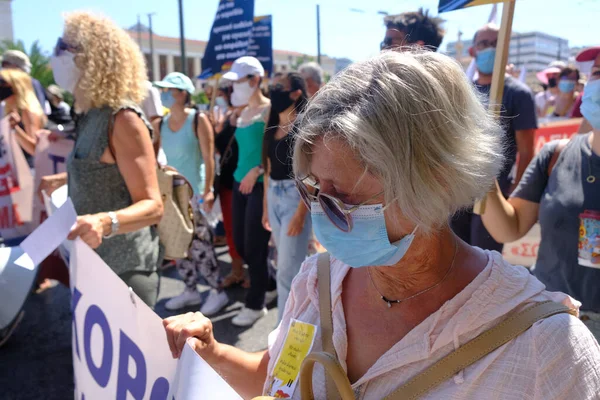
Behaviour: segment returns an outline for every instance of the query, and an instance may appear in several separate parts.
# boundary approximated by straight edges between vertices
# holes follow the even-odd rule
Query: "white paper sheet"
[[[186,344],[178,363],[175,378],[171,386],[172,391],[167,398],[169,399],[174,398],[178,400],[201,400],[208,399],[231,400],[237,400],[241,398],[214,369],[195,352],[189,344]]]
[[[32,260],[34,265],[38,265],[60,245],[67,237],[71,229],[76,222],[77,216],[72,202],[69,198],[66,203],[54,213],[51,217],[46,220],[31,234],[19,245]]]

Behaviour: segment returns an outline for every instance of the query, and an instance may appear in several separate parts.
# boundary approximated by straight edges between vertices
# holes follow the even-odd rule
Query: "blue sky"
[[[379,10],[395,13],[412,10],[421,7],[428,8],[436,15],[438,0],[255,0],[255,15],[273,14],[274,48],[316,54],[316,20],[315,4],[321,3],[321,21],[322,53],[337,57],[346,57],[356,60],[364,59],[377,52],[384,33],[381,16],[376,14]],[[177,0],[13,0],[13,21],[16,38],[24,40],[27,45],[38,39],[43,48],[49,52],[62,32],[62,12],[81,9],[99,12],[112,18],[123,27],[129,27],[137,23],[137,13],[142,14],[142,22],[147,23],[146,12],[156,12],[153,22],[155,33],[166,36],[179,36]],[[513,27],[515,31],[541,31],[567,38],[572,46],[600,44],[600,0],[517,0]],[[218,0],[183,0],[186,38],[206,40],[216,11]],[[448,41],[456,40],[459,29],[470,38],[478,27],[485,23],[492,7],[488,5],[443,14],[447,33],[442,49]],[[363,9],[364,13],[351,12],[350,8]]]

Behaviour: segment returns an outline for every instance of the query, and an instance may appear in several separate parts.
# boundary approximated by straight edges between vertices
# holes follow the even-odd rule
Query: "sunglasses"
[[[319,191],[314,195],[309,192],[306,184],[297,178],[295,181],[297,189],[304,203],[309,210],[311,210],[311,202],[318,202],[321,206],[325,214],[335,227],[344,232],[350,232],[353,227],[353,222],[351,214],[370,201],[383,194],[383,191],[378,193],[360,204],[352,206],[348,206],[338,199],[332,196],[326,194]]]
[[[62,37],[59,37],[55,46],[54,51],[54,56],[58,56],[65,52],[66,51],[71,51],[75,50],[75,47],[68,44],[64,41],[63,41]]]

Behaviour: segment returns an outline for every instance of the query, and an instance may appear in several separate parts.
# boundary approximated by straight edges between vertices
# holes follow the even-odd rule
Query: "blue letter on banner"
[[[106,317],[98,306],[92,304],[89,308],[86,314],[84,324],[84,350],[89,371],[99,386],[106,387],[110,377],[113,354],[113,344],[109,326]],[[91,334],[93,326],[97,324],[102,330],[104,348],[100,366],[96,367],[92,359],[91,350]]]
[[[119,361],[116,400],[127,400],[127,391],[132,395],[134,399],[139,400],[143,399],[145,393],[147,374],[144,356],[139,348],[122,330],[120,333],[120,340]],[[136,365],[136,377],[130,376],[128,371],[130,357]]]

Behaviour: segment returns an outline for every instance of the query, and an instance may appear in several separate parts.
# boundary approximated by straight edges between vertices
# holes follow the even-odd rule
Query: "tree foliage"
[[[29,50],[26,49],[22,40],[17,41],[15,42],[6,40],[0,43],[0,56],[7,50],[19,50],[28,55],[32,66],[31,69],[31,76],[41,82],[44,87],[47,87],[51,84],[55,83],[52,71],[49,65],[49,57],[41,48],[38,41],[33,42]]]

